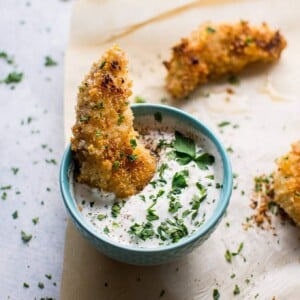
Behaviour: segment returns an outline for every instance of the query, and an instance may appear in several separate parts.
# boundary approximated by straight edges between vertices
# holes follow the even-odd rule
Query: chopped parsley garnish
[[[245,38],[247,39],[245,41],[246,45],[248,45],[252,43],[253,43],[253,38],[249,36]]]
[[[97,220],[101,221],[106,218],[106,215],[102,214],[98,214],[97,216]]]
[[[187,170],[183,170],[183,171],[178,172],[177,171],[173,177],[172,182],[172,188],[175,189],[180,189],[184,188],[188,186],[186,182],[185,178],[189,175]]]
[[[159,216],[157,215],[155,210],[151,208],[148,208],[147,211],[147,217],[146,215],[147,220],[151,222],[151,221],[158,220],[159,218]]]
[[[130,227],[129,233],[145,241],[146,240],[152,238],[155,234],[152,223],[148,222],[146,223],[144,223],[140,224],[136,223]]]
[[[32,235],[31,234],[27,234],[23,231],[21,231],[21,238],[24,243],[28,243],[32,238]]]
[[[37,217],[35,218],[33,218],[32,221],[34,225],[38,224],[39,220],[39,218]]]
[[[236,252],[232,252],[227,249],[225,253],[225,260],[230,263],[232,262],[232,257],[236,256],[240,254],[244,246],[244,245],[243,241],[242,243],[240,243],[238,248]]]
[[[165,170],[167,170],[169,168],[167,164],[165,163],[161,164],[161,165],[158,169],[159,177],[162,178],[164,174]]]
[[[133,154],[129,155],[126,157],[132,162],[133,162],[137,159],[137,155]]]
[[[229,263],[233,262],[232,261],[232,256],[231,252],[227,249],[224,256],[226,261]]]
[[[156,121],[161,123],[163,119],[162,114],[160,112],[156,112],[154,115],[154,118]]]
[[[45,277],[50,280],[52,279],[52,275],[50,274],[45,274]]]
[[[182,214],[182,218],[184,218],[188,216],[192,211],[190,210],[185,210]]]
[[[223,127],[227,126],[231,124],[229,121],[224,121],[220,123],[219,122],[218,127]]]
[[[3,192],[1,198],[2,200],[6,200],[7,198],[7,193],[5,192]]]
[[[194,140],[191,139],[182,135],[182,134],[177,131],[175,133],[175,140],[173,145],[176,151],[176,152],[184,154],[192,158],[194,158],[196,154],[195,144]]]
[[[83,116],[81,117],[80,118],[80,122],[85,122],[89,121],[91,117],[89,116]]]
[[[48,67],[49,66],[56,66],[57,64],[57,62],[53,60],[50,56],[46,56],[45,59],[44,65]]]
[[[8,64],[13,64],[13,62],[14,62],[12,57],[8,57],[10,56],[5,52],[0,52],[0,58],[3,58],[7,63]]]
[[[117,202],[113,204],[111,212],[111,215],[115,218],[120,214],[121,208],[121,204]]]
[[[14,83],[18,83],[22,80],[23,76],[23,73],[12,72],[7,75],[7,76],[3,81],[4,83],[9,84]]]
[[[134,99],[135,103],[146,103],[146,100],[139,96],[136,96]]]
[[[95,135],[97,137],[101,136],[101,131],[100,130],[96,130]]]
[[[24,282],[23,285],[24,288],[29,288],[30,286],[28,283]]]
[[[6,185],[8,186],[4,186],[0,187],[0,190],[9,190],[13,187],[10,185]]]
[[[120,162],[118,161],[114,161],[113,165],[113,169],[117,170],[118,168],[119,170]]]
[[[209,26],[207,28],[206,26],[206,31],[209,33],[214,33],[217,31],[215,29]]]
[[[106,61],[103,61],[100,66],[100,67],[98,68],[103,69],[106,64]]]
[[[176,213],[181,207],[182,209],[182,204],[179,202],[177,198],[171,195],[170,196],[169,209],[167,210],[171,213]]]
[[[13,219],[17,219],[18,217],[18,211],[15,211],[12,215]]]
[[[236,295],[240,294],[240,289],[238,285],[235,285],[235,287],[233,291],[233,294]]]
[[[203,170],[207,170],[209,168],[206,166],[211,165],[215,162],[215,159],[213,155],[206,153],[204,153],[196,158],[195,161],[198,167]]]
[[[44,285],[41,281],[40,283],[39,281],[38,286],[40,289],[44,289]]]
[[[57,163],[55,159],[45,159],[45,162],[49,164],[57,165]]]
[[[188,230],[184,223],[182,219],[179,219],[175,217],[173,221],[169,219],[168,219],[164,222],[161,223],[157,230],[159,236],[162,241],[169,240],[170,240],[174,243],[178,241],[182,238],[188,235]]]
[[[135,139],[130,139],[130,144],[133,149],[135,149],[137,147],[137,143]]]
[[[209,179],[214,180],[214,175],[209,175],[205,176],[205,178]]]
[[[182,135],[181,133],[176,131],[175,134],[175,140],[173,144],[173,145],[175,149],[176,159],[178,163],[182,165],[186,165],[187,164],[193,160],[197,165],[200,169],[204,170],[208,169],[207,165],[211,165],[213,164],[215,160],[214,156],[211,155],[207,153],[204,153],[197,157],[196,156],[196,148],[194,140],[191,139]]]
[[[16,175],[18,173],[19,169],[20,168],[12,167],[11,169],[14,175]]]
[[[109,228],[106,226],[105,227],[103,230],[103,231],[105,234],[109,234],[110,232]]]
[[[219,289],[214,289],[213,292],[213,300],[219,300],[220,298],[220,294],[218,290]]]
[[[121,114],[118,115],[117,125],[119,125],[120,126],[124,120],[125,118],[125,116]]]

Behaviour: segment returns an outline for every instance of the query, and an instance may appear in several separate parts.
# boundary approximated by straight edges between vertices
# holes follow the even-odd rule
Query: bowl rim
[[[104,236],[101,236],[87,223],[82,222],[83,218],[80,215],[80,211],[76,207],[76,200],[72,197],[69,186],[69,172],[70,166],[73,160],[72,155],[71,146],[70,142],[67,146],[61,161],[59,176],[60,185],[60,189],[63,200],[68,212],[76,223],[89,234],[103,243],[109,244],[111,246],[117,248],[121,251],[126,251],[136,253],[141,253],[148,254],[156,252],[160,253],[165,252],[183,247],[194,242],[202,237],[206,236],[210,231],[216,228],[216,226],[224,214],[228,206],[232,191],[233,178],[230,160],[224,148],[219,140],[211,130],[198,119],[182,110],[167,105],[143,103],[144,104],[133,104],[130,106],[134,112],[139,109],[157,110],[159,112],[166,113],[182,120],[188,121],[197,125],[197,129],[207,138],[213,143],[220,155],[223,168],[223,185],[222,192],[218,201],[221,201],[220,205],[217,205],[211,216],[196,232],[173,244],[149,248],[145,248],[118,243]],[[74,208],[71,204],[74,203]]]

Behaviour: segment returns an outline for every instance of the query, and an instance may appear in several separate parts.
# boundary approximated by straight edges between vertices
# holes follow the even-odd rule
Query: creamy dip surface
[[[84,219],[89,223],[100,236],[105,235],[115,242],[127,245],[146,248],[153,248],[174,243],[192,234],[210,218],[219,198],[222,185],[217,179],[216,172],[216,158],[210,153],[206,152],[205,138],[190,138],[178,131],[170,130],[167,126],[164,130],[150,129],[140,130],[140,137],[157,158],[157,169],[155,175],[145,188],[139,193],[126,199],[117,199],[113,193],[105,192],[76,182],[72,174],[70,183],[72,188],[73,195]]]

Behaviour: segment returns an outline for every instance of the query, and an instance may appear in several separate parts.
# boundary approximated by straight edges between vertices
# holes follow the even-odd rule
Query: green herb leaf
[[[236,295],[240,294],[240,289],[238,285],[235,285],[235,287],[233,291],[233,294]]]
[[[119,170],[120,162],[118,161],[114,161],[113,165],[113,169],[117,170],[118,168]]]
[[[38,224],[39,220],[39,218],[37,217],[35,218],[33,218],[32,221],[34,225]]]
[[[136,96],[134,99],[135,103],[146,103],[146,100],[139,96]]]
[[[120,126],[124,120],[125,118],[125,116],[121,114],[118,115],[117,125],[119,125]]]
[[[229,263],[233,262],[232,261],[232,256],[231,252],[227,249],[224,256],[226,261]]]
[[[178,241],[182,238],[188,235],[188,230],[184,223],[182,219],[179,219],[175,217],[174,220],[167,219],[166,222],[162,222],[160,226],[158,227],[157,231],[159,236],[161,240],[165,241],[166,240],[170,240],[174,243]]]
[[[103,61],[100,66],[100,67],[98,68],[103,69],[106,64],[106,61]]]
[[[133,162],[137,159],[137,155],[133,154],[129,155],[126,157],[132,162]]]
[[[182,218],[184,218],[188,216],[192,211],[190,210],[185,210],[182,214]]]
[[[41,281],[40,283],[39,281],[38,286],[40,289],[44,289],[44,285]]]
[[[130,227],[129,233],[143,240],[146,240],[152,238],[155,234],[152,223],[148,222],[149,223],[144,223],[140,224],[136,223]]]
[[[106,215],[102,214],[98,214],[97,219],[97,220],[101,221],[105,219],[106,217]]]
[[[4,83],[9,84],[14,83],[18,83],[22,80],[23,76],[23,73],[12,72],[7,75],[7,76],[3,81]]]
[[[175,140],[173,145],[175,149],[178,153],[182,153],[187,155],[191,157],[192,158],[194,158],[196,154],[195,144],[194,140],[191,139],[181,134],[180,132],[176,131],[175,134]]]
[[[155,210],[151,208],[150,208],[148,209],[147,210],[147,217],[146,215],[147,220],[151,222],[151,221],[158,220],[159,218],[159,216],[157,215]]]
[[[223,127],[227,126],[231,124],[229,121],[224,121],[220,123],[219,122],[218,127]]]
[[[181,165],[186,165],[193,160],[192,157],[187,154],[176,152],[175,151],[176,155],[176,161]]]
[[[137,143],[135,139],[130,139],[130,143],[132,148],[135,149],[137,147]]]
[[[217,31],[213,28],[208,26],[207,28],[206,26],[206,31],[209,33],[214,33]]]
[[[85,122],[89,120],[90,120],[91,117],[89,116],[84,116],[80,117],[80,122]]]
[[[185,179],[188,175],[188,173],[185,169],[184,171],[178,172],[177,171],[173,177],[172,182],[172,188],[175,189],[180,189],[184,188],[188,186],[186,181]]]
[[[21,231],[21,237],[24,243],[28,243],[32,238],[32,235],[31,234],[27,234],[23,231]]]
[[[18,217],[18,211],[15,211],[12,215],[13,219],[17,219]]]
[[[24,282],[23,285],[24,288],[29,288],[30,286],[28,283]]]
[[[196,158],[195,161],[198,167],[203,170],[207,170],[209,168],[206,166],[211,165],[215,162],[215,159],[213,155],[206,153],[204,153]]]
[[[213,292],[213,300],[219,300],[220,298],[220,294],[218,290],[219,289],[214,289]]]
[[[166,170],[169,168],[168,165],[169,164],[163,163],[158,169],[159,177],[162,178],[165,171]]]
[[[57,64],[57,62],[53,60],[50,56],[46,56],[45,59],[44,65],[48,67],[49,66],[56,66]]]
[[[110,232],[109,228],[106,226],[105,226],[103,230],[104,233],[108,235]]]
[[[168,211],[171,213],[176,213],[181,207],[182,209],[182,206],[180,202],[179,203],[178,199],[173,196],[172,195],[169,203],[169,207]]]
[[[115,218],[120,214],[121,208],[121,204],[117,202],[113,204],[111,212],[111,215]]]

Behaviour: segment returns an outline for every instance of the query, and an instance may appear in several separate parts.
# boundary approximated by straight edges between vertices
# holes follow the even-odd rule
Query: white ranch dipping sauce
[[[204,151],[205,147],[204,139],[194,141],[195,154],[193,159],[188,159],[189,155],[175,152],[174,142],[181,151],[182,143],[186,144],[187,138],[179,133],[176,134],[177,144],[175,140],[175,133],[168,131],[148,130],[139,136],[158,156],[157,171],[149,184],[138,194],[125,199],[116,199],[114,194],[91,188],[86,185],[77,183],[72,179],[71,185],[78,207],[86,221],[93,226],[97,233],[101,236],[105,235],[117,243],[147,248],[153,248],[174,243],[196,231],[211,215],[219,198],[221,185],[217,180],[214,157]],[[179,163],[179,156],[186,160],[184,165]],[[190,146],[188,152],[193,148],[193,141]],[[199,145],[204,143],[204,149]],[[195,161],[198,157],[198,166]]]

